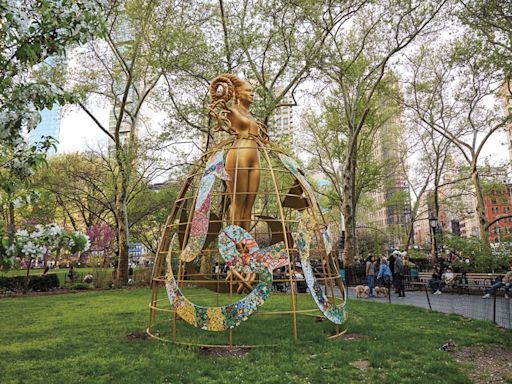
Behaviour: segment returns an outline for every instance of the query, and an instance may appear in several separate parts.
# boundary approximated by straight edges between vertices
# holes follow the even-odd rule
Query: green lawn
[[[478,344],[498,346],[512,350],[512,332],[495,328],[491,323],[466,319],[456,315],[446,315],[417,308],[359,301],[349,302],[348,332],[364,335],[360,340],[328,341],[324,338],[334,327],[328,321],[317,323],[313,317],[300,317],[299,327],[302,337],[301,344],[290,343],[289,317],[254,317],[234,331],[235,340],[280,343],[279,346],[253,349],[245,358],[206,357],[195,347],[183,347],[152,340],[128,340],[127,333],[143,331],[147,325],[150,290],[146,289],[100,291],[50,296],[0,299],[0,383],[218,383],[429,383],[469,383],[463,367],[448,353],[437,349],[451,337],[458,346]],[[225,339],[225,334],[201,333],[181,322],[179,331],[194,340],[200,337]],[[288,307],[289,297],[272,294],[264,307]],[[369,368],[363,371],[348,364],[357,360],[369,360]],[[161,332],[165,333],[169,323],[160,322]]]

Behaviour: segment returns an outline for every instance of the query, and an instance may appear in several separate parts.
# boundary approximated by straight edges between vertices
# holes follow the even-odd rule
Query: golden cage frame
[[[316,201],[285,166],[279,160],[278,154],[286,154],[284,150],[257,137],[251,137],[256,141],[260,159],[261,182],[253,208],[251,232],[256,240],[273,242],[284,241],[288,257],[287,274],[274,279],[272,283],[288,285],[290,300],[289,310],[257,310],[253,316],[290,316],[294,341],[299,341],[298,316],[307,316],[324,317],[316,305],[299,309],[299,301],[303,295],[298,293],[298,286],[305,283],[304,276],[300,277],[300,266],[296,263],[297,251],[291,233],[298,223],[297,214],[307,209],[318,224],[314,232],[315,241],[311,251],[322,268],[314,275],[317,281],[322,282],[326,297],[334,305],[346,305],[346,291],[340,273],[338,258],[327,254],[319,231],[327,225],[322,211],[313,207]],[[236,139],[232,136],[201,156],[187,176],[168,217],[161,237],[152,273],[149,321],[146,333],[153,338],[178,344],[214,347],[228,347],[236,345],[233,339],[233,329],[226,330],[228,340],[223,344],[194,343],[189,340],[181,340],[177,332],[179,317],[167,298],[159,299],[159,293],[166,280],[166,269],[176,263],[172,258],[171,238],[177,232],[179,240],[179,252],[183,251],[187,243],[190,232],[195,203],[199,190],[198,186],[208,159],[220,150],[230,148]],[[204,248],[201,252],[201,268],[205,262],[208,271],[202,273],[195,268],[193,262],[187,263],[178,258],[177,263],[176,283],[181,287],[194,286],[205,287],[212,291],[219,303],[219,295],[228,295],[231,303],[234,295],[248,289],[259,280],[253,276],[245,276],[231,269],[227,276],[222,273],[220,268],[222,259],[216,248],[211,246],[223,226],[230,224],[229,213],[229,196],[225,183],[217,183],[212,195],[212,207],[216,204],[218,210],[210,215],[207,237]],[[171,314],[171,337],[163,337],[155,329],[158,313]],[[328,338],[335,338],[344,333],[339,325],[334,325],[335,329]],[[217,271],[211,271],[216,257]],[[259,344],[245,344],[237,346],[253,347]],[[341,297],[336,294],[336,286],[340,289]],[[167,308],[162,306],[162,302],[167,302]]]

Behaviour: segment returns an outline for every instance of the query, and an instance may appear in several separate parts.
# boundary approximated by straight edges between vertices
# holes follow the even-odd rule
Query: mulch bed
[[[475,384],[500,383],[508,383],[512,382],[512,350],[505,349],[501,347],[487,347],[477,345],[473,346],[466,346],[459,348],[452,352],[456,361],[470,365],[468,372],[468,376]]]
[[[232,346],[234,347],[201,347],[199,352],[202,356],[211,357],[231,357],[233,358],[242,357],[248,354],[251,349],[247,347],[238,347]]]
[[[150,339],[150,336],[145,332],[131,332],[127,334],[126,338],[131,341],[136,340],[145,340]]]

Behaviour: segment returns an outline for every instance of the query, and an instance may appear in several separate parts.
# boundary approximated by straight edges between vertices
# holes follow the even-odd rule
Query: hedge
[[[59,288],[60,284],[57,274],[51,273],[51,274],[36,276],[29,276],[29,290],[36,291],[48,291],[55,288]],[[0,275],[0,291],[22,291],[24,288],[25,280],[25,276],[1,277]]]

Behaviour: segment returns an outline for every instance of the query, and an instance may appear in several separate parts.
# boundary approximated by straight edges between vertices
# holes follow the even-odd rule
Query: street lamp
[[[432,215],[429,218],[429,223],[431,230],[432,254],[434,258],[434,264],[437,263],[438,255],[437,250],[436,231],[438,224],[438,219]]]

